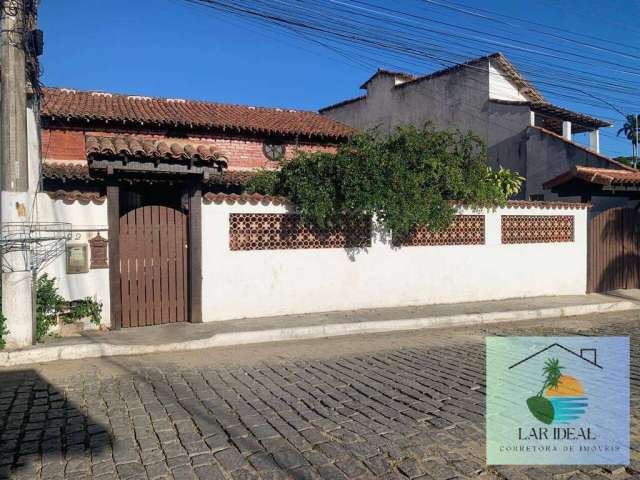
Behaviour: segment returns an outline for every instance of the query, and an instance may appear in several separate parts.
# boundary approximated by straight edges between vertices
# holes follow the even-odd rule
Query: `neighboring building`
[[[518,198],[524,199],[546,200],[558,198],[556,194],[544,189],[544,183],[576,166],[626,170],[630,168],[599,153],[599,128],[612,126],[608,122],[550,104],[501,53],[496,53],[423,76],[417,77],[403,73],[379,70],[360,87],[366,90],[366,95],[320,109],[321,114],[359,129],[388,133],[398,126],[408,124],[421,127],[430,121],[437,129],[456,129],[475,132],[487,143],[489,164],[514,169],[527,178]],[[589,149],[572,141],[572,134],[588,133],[590,140]],[[572,192],[572,199],[581,200],[581,192]],[[598,198],[590,198],[596,204]]]

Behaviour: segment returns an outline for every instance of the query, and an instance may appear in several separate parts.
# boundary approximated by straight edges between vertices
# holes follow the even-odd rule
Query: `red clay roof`
[[[196,128],[266,134],[299,135],[310,137],[323,137],[333,139],[343,139],[356,131],[351,127],[313,112],[224,104],[190,100],[146,97],[56,88],[43,88],[43,100],[42,117],[69,120],[76,120],[162,126]]]
[[[640,171],[634,170],[633,171],[625,170],[602,168],[582,166],[576,166],[568,171],[544,183],[542,188],[550,189],[563,184],[577,178],[588,183],[603,185],[640,185]]]
[[[189,143],[174,141],[155,141],[133,136],[86,136],[86,152],[88,156],[93,154],[112,155],[119,155],[123,154],[135,157],[143,157],[168,160],[199,160],[214,163],[226,167],[227,163],[225,157],[221,154],[211,145],[193,145]]]

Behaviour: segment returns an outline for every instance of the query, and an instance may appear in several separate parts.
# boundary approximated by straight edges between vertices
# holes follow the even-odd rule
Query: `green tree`
[[[387,137],[380,138],[370,134],[355,135],[346,143],[338,146],[336,153],[314,153],[298,152],[293,160],[282,162],[279,171],[264,172],[251,181],[247,187],[248,191],[287,197],[298,209],[304,222],[324,228],[351,222],[364,216],[375,216],[385,230],[397,237],[406,235],[417,226],[426,226],[433,230],[445,229],[452,221],[457,208],[450,201],[460,201],[473,208],[493,208],[504,204],[510,196],[518,191],[523,179],[515,172],[506,169],[494,170],[488,167],[486,148],[482,141],[472,133],[437,131],[428,126],[423,129],[412,127],[400,127]]]
[[[632,166],[636,169],[638,151],[640,120],[640,115],[629,114],[625,116],[626,121],[623,125],[623,127],[618,130],[617,135],[619,136],[622,134],[631,142],[632,146],[632,154],[634,159]]]

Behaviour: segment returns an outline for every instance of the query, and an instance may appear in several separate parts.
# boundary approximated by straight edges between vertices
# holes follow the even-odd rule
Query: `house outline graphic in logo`
[[[530,412],[536,419],[545,424],[557,423],[566,424],[577,420],[585,413],[588,406],[588,397],[581,380],[574,376],[567,375],[562,373],[563,368],[558,358],[548,358],[543,367],[543,376],[546,376],[542,387],[537,394],[528,398],[526,402]],[[597,348],[581,348],[578,353],[558,343],[554,343],[511,365],[508,369],[512,369],[555,347],[559,348],[597,368],[604,369],[597,362]]]

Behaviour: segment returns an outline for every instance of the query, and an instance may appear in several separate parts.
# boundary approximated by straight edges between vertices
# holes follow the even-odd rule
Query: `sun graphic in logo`
[[[588,405],[588,400],[583,385],[580,380],[572,376],[562,374],[561,372],[564,368],[560,364],[558,359],[548,359],[545,363],[543,369],[544,383],[538,394],[527,399],[527,406],[534,417],[545,424],[560,423],[569,423],[578,419],[584,414]]]

